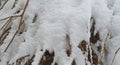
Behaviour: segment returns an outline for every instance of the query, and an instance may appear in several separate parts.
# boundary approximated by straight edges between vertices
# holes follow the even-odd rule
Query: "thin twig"
[[[19,0],[15,0],[14,4],[13,5],[12,10],[15,6],[15,5],[18,1]]]
[[[114,55],[114,57],[113,57],[111,65],[113,65],[115,58],[117,54],[120,49],[120,48],[118,48]]]
[[[0,9],[0,10],[3,9],[3,8],[8,1],[8,0],[5,1],[5,2]]]
[[[29,57],[31,55],[27,55],[23,56],[19,58],[18,57],[18,61],[20,59],[26,58],[24,57]]]
[[[23,22],[23,20],[24,14],[27,8],[29,1],[30,0],[27,0],[27,1],[23,10],[20,20],[18,28],[18,30],[16,30],[16,31],[8,45],[4,51],[5,53],[13,41],[16,35],[19,31]]]
[[[11,18],[7,20],[7,22],[0,28],[0,32],[3,28],[5,29],[10,22],[10,21],[12,18],[11,16]]]
[[[4,35],[6,32],[9,32],[7,31],[11,29],[9,28],[5,30],[4,31],[1,35],[0,37],[0,41],[1,39]]]
[[[6,38],[9,33],[9,30],[12,28],[7,28],[0,37],[0,42],[2,42],[3,42],[5,38]],[[3,43],[0,44],[1,45]]]
[[[22,15],[11,15],[13,16],[9,16],[2,19],[0,19],[0,21],[5,20],[12,17],[20,17]]]
[[[9,21],[4,28],[4,31],[6,29],[12,20],[12,16]]]
[[[102,45],[101,53],[102,57],[101,56],[101,60],[104,64],[104,58],[105,52],[104,54],[105,50],[105,44],[108,38],[109,38],[109,34],[107,34],[104,41],[103,40],[104,45]]]

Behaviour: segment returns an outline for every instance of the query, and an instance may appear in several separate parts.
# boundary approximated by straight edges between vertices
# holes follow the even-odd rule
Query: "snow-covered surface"
[[[24,22],[21,29],[20,30],[21,34],[18,33],[15,37],[15,38],[8,48],[9,49],[5,52],[4,52],[6,48],[11,40],[19,25],[19,21],[21,17],[16,17],[16,16],[20,16],[24,10],[25,5],[27,0],[18,0],[16,4],[16,0],[5,0],[0,0],[1,5],[0,7],[7,1],[7,2],[4,7],[0,10],[0,28],[4,25],[7,20],[13,16],[14,16],[10,21],[11,21],[7,28],[11,27],[9,33],[2,44],[0,39],[0,65],[6,65],[14,63],[14,65],[16,65],[16,61],[20,58],[29,55],[29,56],[24,59],[20,65],[24,65],[26,61],[34,55],[36,56],[33,59],[32,65],[37,65],[39,64],[41,59],[47,49],[50,53],[54,52],[54,59],[51,65],[55,65],[56,62],[59,65],[71,65],[74,59],[76,65],[92,65],[94,64],[94,60],[92,59],[93,55],[93,51],[98,57],[98,64],[102,63],[101,62],[105,65],[111,65],[114,56],[116,51],[120,48],[120,19],[120,0],[30,0],[26,11],[23,18]],[[92,23],[95,22],[95,26],[94,35],[96,35],[98,31],[99,33],[100,39],[94,44],[90,41],[91,33]],[[82,49],[78,48],[79,44],[84,40],[87,43],[86,48],[87,49],[83,55],[83,51],[84,52]],[[120,65],[120,51],[119,50],[112,65]],[[69,57],[66,53],[66,52],[69,48],[71,53]],[[0,29],[0,35],[1,37],[4,30],[4,29]],[[98,51],[98,46],[101,46],[101,51]],[[66,39],[68,34],[70,40]],[[13,6],[15,3],[15,7],[13,7]],[[90,58],[87,56],[90,55]],[[70,50],[70,46],[71,44],[71,48]]]

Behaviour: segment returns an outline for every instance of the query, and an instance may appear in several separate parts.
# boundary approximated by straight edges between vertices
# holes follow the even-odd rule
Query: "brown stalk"
[[[20,20],[18,28],[14,34],[11,40],[8,45],[4,51],[5,53],[13,41],[16,35],[19,31],[23,22],[23,20],[24,14],[27,8],[29,1],[30,0],[27,0],[27,1],[23,10]]]

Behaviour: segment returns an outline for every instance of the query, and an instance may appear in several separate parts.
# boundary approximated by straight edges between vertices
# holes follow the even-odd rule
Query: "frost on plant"
[[[120,26],[120,0],[67,0],[0,0],[0,65],[120,65],[120,61],[119,63],[120,57],[120,44],[119,46],[120,38],[120,30],[119,32]]]

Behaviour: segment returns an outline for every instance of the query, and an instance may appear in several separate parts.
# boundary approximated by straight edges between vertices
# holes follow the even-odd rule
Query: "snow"
[[[109,44],[108,48],[108,52],[109,52],[108,56],[109,62],[108,63],[110,64],[115,54],[115,53],[118,49],[119,47],[120,49],[119,41],[120,43],[119,39],[120,41],[120,36],[119,38],[120,34],[120,30],[119,32],[120,26],[120,13],[119,15],[120,11],[118,10],[120,10],[118,6],[120,5],[120,0],[116,0],[113,8],[113,14],[111,22],[110,30],[111,38],[108,42],[108,46]],[[120,60],[119,56],[120,58],[120,56],[119,52],[120,54],[119,50],[118,52],[113,63],[113,65],[119,65],[120,63],[118,60]],[[112,46],[112,49],[109,47]]]
[[[20,15],[22,14],[25,5],[27,0],[18,0],[17,4],[14,0],[8,0],[8,1],[5,5],[0,11],[0,28],[3,26],[4,22],[5,22],[10,19],[11,16],[14,16],[10,21],[10,23],[7,28],[1,29],[3,30],[0,29],[0,33],[1,36],[3,32],[4,34],[4,30],[11,27],[7,36],[4,41],[0,46],[0,65],[6,65],[14,63],[14,65],[18,62],[16,62],[19,58],[29,55],[27,58],[25,57],[23,61],[22,60],[20,65],[24,65],[34,54],[35,56],[33,59],[32,65],[37,65],[41,62],[40,61],[46,50],[50,53],[54,52],[54,59],[51,65],[53,65],[56,63],[59,65],[71,65],[71,64],[75,59],[75,64],[78,65],[84,65],[88,64],[89,65],[93,65],[94,62],[93,57],[94,57],[93,52],[98,56],[98,59],[97,58],[99,65],[101,61],[104,65],[111,65],[111,64],[114,54],[118,48],[120,48],[119,42],[120,36],[120,30],[119,32],[120,26],[120,9],[119,4],[120,6],[120,0],[69,0],[30,0],[27,8],[24,15],[23,19],[24,23],[23,23],[19,33],[17,33],[14,40],[13,41],[6,52],[4,52],[14,34],[19,26]],[[90,41],[91,35],[91,29],[93,22],[95,22],[95,26],[94,35],[96,35],[96,33],[99,33],[100,39],[96,41],[98,42],[93,43]],[[120,61],[120,52],[118,52],[115,59],[113,64],[115,65],[119,65],[120,64],[119,59]],[[84,51],[78,47],[82,41],[84,41],[88,44],[85,46],[86,51]],[[70,47],[71,44],[71,48],[70,51],[71,53],[69,57],[66,52]],[[101,51],[97,51],[99,46],[101,46]],[[5,2],[2,0],[0,1],[2,5]],[[70,40],[66,39],[68,34]],[[15,3],[15,7],[13,7],[13,6]],[[19,17],[14,17],[18,15]],[[21,11],[18,13],[16,12]],[[84,54],[82,53],[85,52]]]

